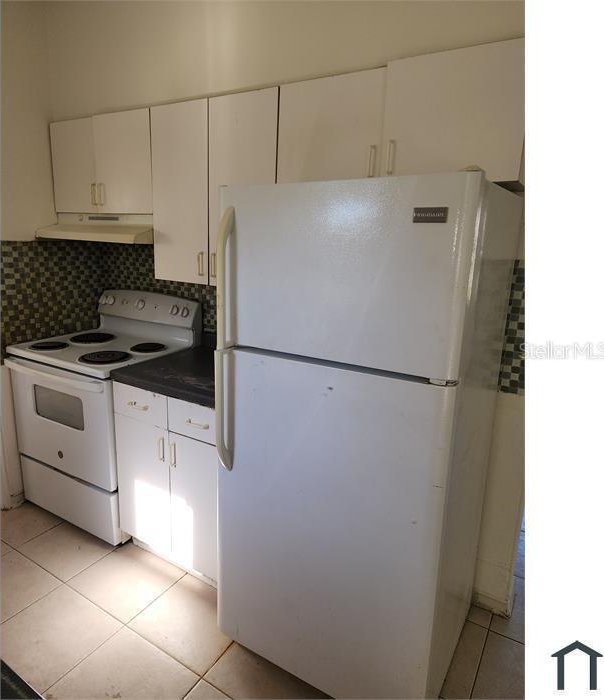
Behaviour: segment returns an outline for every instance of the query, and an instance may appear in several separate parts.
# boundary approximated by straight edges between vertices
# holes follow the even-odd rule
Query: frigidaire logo
[[[414,207],[413,212],[413,223],[446,223],[448,216],[448,207]]]
[[[569,645],[552,654],[552,657],[557,657],[557,690],[565,690],[565,658],[568,653],[578,650],[589,656],[589,690],[598,690],[597,675],[597,662],[598,658],[603,656],[602,654],[582,643],[578,641],[576,641]]]

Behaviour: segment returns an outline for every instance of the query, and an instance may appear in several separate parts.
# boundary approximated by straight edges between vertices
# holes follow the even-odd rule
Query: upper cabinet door
[[[97,192],[99,211],[106,213],[119,213],[148,214],[152,212],[151,155],[150,146],[149,109],[145,108],[125,112],[97,115],[92,118],[93,130]]]
[[[55,203],[56,212],[71,212],[80,213],[97,211],[94,201],[94,189],[95,175],[92,118],[83,118],[50,124],[50,131]]]
[[[484,169],[490,181],[516,181],[520,179],[524,132],[524,40],[518,39],[398,60],[388,64],[382,165],[381,172],[385,175],[421,174],[431,172],[454,171],[476,164]]]
[[[153,164],[154,240],[155,278],[194,283],[207,284],[208,209],[207,98],[155,107],[151,108],[151,125]]]
[[[360,178],[377,175],[379,171],[381,137],[386,68],[382,68],[307,81],[282,86],[280,98],[278,164],[278,182],[288,182]]]
[[[269,184],[275,182],[276,168],[278,106],[278,87],[217,97],[209,99],[209,248],[210,252],[209,277],[211,286],[216,284],[216,241],[220,219],[220,186],[234,184]]]

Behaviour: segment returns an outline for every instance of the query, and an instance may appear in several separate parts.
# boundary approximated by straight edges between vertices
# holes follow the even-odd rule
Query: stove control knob
[[[177,316],[180,310],[178,306],[179,305],[174,304],[170,309],[170,314],[175,316],[176,314]]]
[[[138,299],[136,303],[136,307],[137,309],[142,311],[144,309],[145,305],[145,300],[141,298],[142,299]]]
[[[115,302],[115,297],[112,295],[108,295],[105,300],[108,305],[113,305]]]
[[[181,316],[184,318],[186,318],[189,316],[190,312],[189,308],[184,306],[181,312]]]
[[[103,305],[106,303],[106,296],[104,295],[102,295],[100,299],[100,304]]]

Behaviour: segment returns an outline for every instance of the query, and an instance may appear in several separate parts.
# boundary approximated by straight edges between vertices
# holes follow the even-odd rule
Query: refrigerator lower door
[[[454,401],[457,387],[438,387],[393,377],[243,350],[228,350],[224,355],[227,435],[233,470],[219,469],[219,625],[226,634],[297,676],[335,697],[362,698],[420,698],[425,694],[437,582]]]

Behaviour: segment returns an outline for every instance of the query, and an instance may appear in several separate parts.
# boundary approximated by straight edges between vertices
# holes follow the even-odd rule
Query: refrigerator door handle
[[[216,256],[216,276],[217,280],[216,293],[217,325],[217,350],[223,350],[226,346],[226,305],[227,301],[226,296],[226,247],[228,239],[233,230],[234,218],[234,207],[228,207],[224,212],[220,222],[217,241]]]
[[[215,400],[216,420],[215,429],[216,445],[218,454],[221,465],[228,471],[232,470],[233,464],[233,458],[226,444],[225,437],[231,434],[229,429],[228,420],[230,413],[229,406],[225,412],[224,389],[224,358],[226,354],[226,350],[222,349],[217,349],[215,353]],[[225,427],[225,418],[227,424]]]

